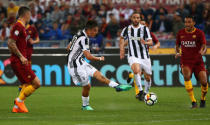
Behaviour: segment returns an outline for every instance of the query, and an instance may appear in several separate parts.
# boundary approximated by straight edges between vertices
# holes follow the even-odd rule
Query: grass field
[[[153,106],[148,106],[142,102],[139,101],[134,98],[134,91],[122,92],[118,93],[114,91],[114,89],[106,87],[93,87],[91,91],[90,100],[90,104],[96,110],[92,111],[81,111],[81,87],[43,87],[41,88],[29,98],[27,99],[26,104],[30,112],[26,114],[19,114],[11,113],[11,109],[13,105],[13,101],[17,94],[17,87],[0,87],[0,125],[179,125],[210,125],[210,96],[207,97],[207,107],[203,109],[199,108],[195,109],[190,109],[190,101],[186,92],[183,87],[154,87],[150,90],[154,92],[158,95],[158,103]],[[193,88],[197,99],[199,99],[200,95],[200,88]]]

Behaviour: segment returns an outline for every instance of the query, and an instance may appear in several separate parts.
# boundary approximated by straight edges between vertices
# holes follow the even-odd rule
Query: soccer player
[[[12,110],[12,112],[19,113],[26,113],[29,111],[28,110],[24,103],[25,99],[29,96],[37,89],[40,87],[40,81],[36,75],[35,75],[30,66],[27,59],[27,41],[26,24],[29,23],[31,15],[30,9],[28,7],[22,6],[24,7],[20,7],[18,13],[18,20],[13,26],[11,30],[11,35],[8,42],[8,47],[11,53],[11,57],[10,58],[11,62],[11,66],[14,72],[19,80],[23,86],[23,87],[18,97],[14,100],[15,105]]]
[[[93,20],[91,20],[87,22],[87,23],[84,30],[80,31],[74,36],[72,40],[67,47],[68,52],[69,50],[68,61],[68,70],[72,78],[75,85],[79,85],[83,86],[82,95],[82,110],[93,110],[93,109],[89,104],[89,94],[91,86],[90,84],[89,77],[94,77],[98,80],[116,89],[116,91],[124,91],[128,90],[133,87],[129,85],[120,85],[117,83],[106,78],[94,67],[86,62],[83,58],[84,55],[88,60],[95,61],[103,61],[106,59],[102,56],[103,57],[96,57],[91,54],[89,50],[89,37],[95,37],[98,32],[98,29],[97,22]]]
[[[143,100],[143,98],[145,94],[142,87],[141,80],[141,74],[143,69],[145,73],[145,86],[146,90],[145,90],[147,93],[149,87],[151,84],[151,75],[152,73],[151,62],[148,51],[148,46],[154,45],[153,44],[150,32],[147,26],[140,24],[140,15],[138,12],[134,12],[131,17],[131,20],[132,24],[127,27],[124,28],[121,34],[120,41],[120,58],[123,59],[125,54],[125,52],[124,48],[126,43],[125,40],[128,40],[128,62],[134,74],[135,80],[139,90],[138,89],[139,92],[138,97],[139,95],[139,100]]]
[[[160,47],[160,43],[156,36],[155,37],[154,33],[150,32],[151,34],[152,39],[153,43],[153,45],[151,49],[155,51],[156,50]],[[135,90],[136,98],[139,99],[139,90],[137,85],[136,84],[135,80],[134,80],[134,84]],[[129,72],[128,79],[127,78],[128,83],[132,80],[130,79],[134,79],[134,75],[132,72]],[[141,16],[141,21],[139,22],[143,25],[148,26],[148,24],[145,20],[143,16]],[[148,93],[151,86],[151,82],[148,83],[150,84],[145,86],[145,91],[143,92]],[[125,46],[127,46],[128,42],[129,41],[126,41]],[[143,70],[142,73],[143,74],[145,75],[145,73]],[[146,79],[144,79],[144,82],[146,82]],[[148,45],[148,51],[149,49],[150,45],[149,47]]]
[[[27,24],[26,29],[27,34],[29,39],[28,38],[27,45],[27,55],[28,65],[30,65],[30,68],[32,63],[31,59],[33,51],[33,44],[36,44],[40,42],[40,41],[37,29],[36,28],[33,24],[29,25],[31,24]],[[25,87],[29,84],[23,84],[25,85],[21,85],[19,86],[19,90],[20,92],[23,86]]]
[[[205,99],[208,89],[207,76],[206,71],[202,57],[206,52],[206,40],[204,34],[204,32],[194,27],[195,23],[194,17],[192,16],[189,16],[185,17],[185,28],[180,30],[177,35],[176,38],[176,53],[175,58],[177,58],[181,55],[180,66],[181,64],[182,73],[184,77],[184,81],[185,87],[189,95],[192,102],[192,108],[196,108],[197,106],[197,102],[194,96],[192,83],[191,82],[191,77],[193,72],[196,77],[198,81],[199,80],[201,84],[201,90],[200,107],[205,107],[206,97]],[[180,51],[180,45],[181,47],[181,54]]]

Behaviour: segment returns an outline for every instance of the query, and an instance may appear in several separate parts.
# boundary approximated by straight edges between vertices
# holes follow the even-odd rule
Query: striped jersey
[[[132,26],[134,25],[130,25],[124,28],[121,33],[121,37],[123,37],[123,38],[128,40],[128,57],[134,57],[144,59],[149,58],[148,49],[147,45],[142,44],[140,41],[142,39],[144,39],[146,41],[152,39],[151,36],[149,29],[144,25],[139,24],[139,26],[137,27]]]
[[[72,39],[70,48],[68,56],[68,63],[70,64],[70,68],[75,68],[83,64],[84,61],[83,56],[84,58],[83,51],[87,50],[90,51],[89,48],[89,39],[86,33],[85,34],[85,30],[82,31],[80,31],[75,35],[73,37],[73,39]]]

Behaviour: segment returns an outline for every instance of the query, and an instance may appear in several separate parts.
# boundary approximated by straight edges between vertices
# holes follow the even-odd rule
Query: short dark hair
[[[138,11],[134,11],[132,14],[132,16],[135,14],[139,14],[141,17],[141,15]]]
[[[24,16],[26,12],[30,11],[30,9],[29,8],[25,6],[21,6],[18,11],[18,17]]]
[[[87,22],[85,28],[86,29],[91,29],[95,27],[98,27],[98,23],[94,20],[90,20],[88,21]]]
[[[195,23],[195,16],[191,15],[189,15],[184,18],[191,18]]]

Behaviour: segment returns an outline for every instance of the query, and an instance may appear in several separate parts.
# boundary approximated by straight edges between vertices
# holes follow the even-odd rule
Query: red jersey
[[[34,39],[38,37],[38,32],[34,26],[29,25],[26,27],[26,31],[29,39],[31,38]],[[33,51],[33,46],[28,40],[27,42],[27,59],[30,60],[31,60],[31,58]]]
[[[177,35],[176,38],[176,43],[177,45],[181,45],[181,52],[182,50],[181,59],[181,63],[196,62],[202,60],[202,56],[199,52],[201,48],[202,43],[203,44],[206,44],[206,40],[205,37],[204,32],[196,28],[195,29],[194,31],[189,33],[188,31],[187,33],[185,29],[180,30]]]
[[[159,42],[157,38],[154,33],[150,32],[152,39],[153,43],[155,44]]]
[[[22,22],[21,21],[17,21],[13,26],[10,33],[10,38],[16,41],[17,48],[18,48],[21,54],[25,57],[28,55],[26,55],[27,53],[27,35],[26,30]],[[12,52],[10,59],[12,61],[20,61],[19,58],[20,57],[18,57],[14,54]]]

